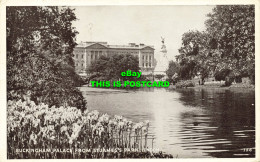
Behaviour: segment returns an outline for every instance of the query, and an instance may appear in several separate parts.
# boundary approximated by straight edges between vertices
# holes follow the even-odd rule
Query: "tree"
[[[214,75],[215,79],[218,81],[225,80],[227,76],[231,73],[231,70],[225,69],[224,69],[220,71],[216,71]]]
[[[176,62],[175,63],[172,59],[169,63],[168,68],[166,72],[166,73],[168,77],[171,82],[173,81],[177,81],[176,74],[178,74],[180,69],[180,65]],[[175,76],[174,80],[173,77],[173,76]]]
[[[119,55],[106,56],[102,56],[97,60],[93,62],[92,63],[89,69],[89,72],[96,75],[96,78],[98,78],[102,77],[104,81],[105,80],[134,80],[137,78],[135,77],[121,76],[121,73],[126,71],[129,70],[136,72],[140,71],[139,65],[139,61],[137,57],[129,54],[124,55],[122,54],[117,54]]]
[[[212,13],[208,14],[209,19],[205,22],[206,26],[206,31],[201,32],[197,31],[190,31],[183,34],[182,41],[182,46],[179,50],[180,54],[175,57],[180,65],[179,77],[183,79],[190,79],[200,73],[202,80],[213,73],[218,78],[230,76],[241,81],[241,77],[245,77],[249,76],[254,84],[255,72],[255,29],[255,22],[254,5],[230,5],[220,6],[215,6]]]
[[[203,81],[206,76],[207,78],[215,64],[216,61],[214,57],[209,57],[210,52],[209,48],[209,44],[208,35],[206,32],[193,31],[189,31],[189,32],[184,33],[182,37],[182,46],[179,50],[180,54],[176,56],[176,59],[180,65],[179,77],[183,79],[191,79],[199,74],[200,74]]]
[[[80,91],[75,88],[77,81],[75,78],[79,78],[74,70],[73,51],[76,44],[75,39],[77,32],[72,26],[72,22],[76,20],[74,10],[67,7],[7,7],[7,16],[6,20],[7,24],[7,83],[8,99],[20,99],[29,98],[37,103],[43,102],[51,106],[59,106],[64,105],[75,106],[84,110],[86,104]]]
[[[216,71],[231,70],[235,76],[243,77],[244,76],[249,76],[254,79],[255,73],[255,14],[253,5],[221,5],[215,7],[212,13],[208,14],[209,19],[205,22],[207,29],[207,31],[211,39],[211,41],[218,53],[215,53],[218,57],[219,62],[216,67]]]

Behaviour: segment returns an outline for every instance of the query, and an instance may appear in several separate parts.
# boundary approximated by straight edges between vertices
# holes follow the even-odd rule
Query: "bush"
[[[231,80],[226,80],[225,83],[226,88],[227,87],[231,85],[233,81]]]
[[[195,86],[194,82],[190,80],[185,80],[187,81],[182,81],[178,82],[174,85],[176,85],[176,88],[181,88],[194,87]]]
[[[77,32],[72,26],[72,22],[77,20],[74,10],[67,7],[59,7],[51,6],[47,7],[43,6],[11,6],[6,8],[7,50],[7,100],[20,99],[25,100],[29,98],[30,99],[37,103],[43,102],[50,106],[76,106],[81,109],[86,109],[86,104],[82,95],[76,87],[82,85],[83,81],[75,72],[73,57],[73,50],[76,45],[75,39]]]

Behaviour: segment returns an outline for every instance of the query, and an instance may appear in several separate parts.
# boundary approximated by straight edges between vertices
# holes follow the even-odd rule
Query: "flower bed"
[[[134,124],[134,123],[120,116],[115,116],[112,118],[106,114],[100,114],[96,111],[90,111],[86,110],[83,112],[75,107],[53,107],[49,108],[48,105],[43,104],[37,105],[31,101],[24,102],[20,101],[8,101],[8,116],[7,121],[8,139],[8,158],[45,158],[43,159],[50,158],[153,158],[157,157],[161,158],[173,156],[160,153],[154,153],[146,150],[148,147],[148,133],[149,123],[148,121]],[[85,149],[85,152],[79,151],[81,149]],[[101,149],[109,151],[96,151]],[[42,152],[38,150],[44,150]]]

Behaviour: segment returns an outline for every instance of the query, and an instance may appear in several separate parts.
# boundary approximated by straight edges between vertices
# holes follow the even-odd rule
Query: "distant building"
[[[81,75],[86,75],[86,72],[89,67],[93,61],[97,60],[101,55],[107,56],[111,56],[117,54],[130,54],[138,57],[139,59],[139,66],[141,70],[143,75],[147,75],[152,73],[154,68],[154,50],[153,46],[149,46],[142,44],[129,43],[129,45],[108,45],[107,42],[81,42],[81,43],[77,45],[74,49],[74,57],[76,72],[77,73]]]

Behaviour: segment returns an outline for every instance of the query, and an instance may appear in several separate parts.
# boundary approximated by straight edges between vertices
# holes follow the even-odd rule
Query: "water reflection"
[[[254,148],[255,144],[255,105],[255,101],[254,92],[248,91],[240,91],[220,90],[212,89],[208,90],[200,89],[196,90],[192,89],[188,89],[184,90],[180,90],[181,97],[178,99],[187,106],[201,107],[201,111],[190,111],[181,113],[181,118],[182,128],[179,132],[180,136],[182,136],[182,144],[185,149],[192,150],[202,150],[210,156],[215,157],[251,157],[255,155],[254,149],[251,151],[245,151],[245,148]]]
[[[253,91],[234,91],[219,89],[197,89],[169,90],[161,88],[147,88],[132,90],[125,90],[109,91],[100,89],[91,91],[91,89],[84,90],[84,87],[82,90],[87,100],[90,109],[96,109],[103,113],[107,113],[111,115],[122,115],[136,122],[147,120],[151,121],[150,133],[156,137],[154,146],[174,155],[180,157],[253,157],[255,154],[254,150],[250,152],[244,150],[247,148],[255,148],[255,97]]]

